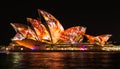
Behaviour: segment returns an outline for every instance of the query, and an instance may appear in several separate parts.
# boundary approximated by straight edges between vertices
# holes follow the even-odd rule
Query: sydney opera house
[[[78,45],[83,43],[84,37],[86,37],[89,44],[93,44],[93,45],[95,44],[100,46],[104,46],[108,40],[112,35],[110,34],[105,34],[97,36],[93,36],[88,34],[86,34],[86,31],[87,27],[80,26],[76,26],[68,28],[69,29],[64,29],[64,28],[59,21],[59,20],[54,17],[54,16],[47,12],[42,10],[38,9],[38,13],[41,17],[41,18],[37,19],[29,18],[27,18],[27,22],[29,23],[28,25],[17,23],[11,23],[11,26],[15,29],[16,33],[16,35],[12,38],[12,42],[16,43],[18,45],[23,46],[30,49],[34,49],[38,47],[37,46],[41,47],[42,48],[40,49],[45,48],[44,44],[52,45],[59,44],[57,45],[67,44],[65,45],[70,44],[75,45],[73,44],[78,44]],[[43,18],[43,20],[41,19],[42,18]]]

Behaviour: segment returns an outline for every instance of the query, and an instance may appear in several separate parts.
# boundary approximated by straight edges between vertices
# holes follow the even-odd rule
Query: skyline
[[[0,41],[0,45],[8,44],[11,40],[15,34],[15,32],[10,23],[20,23],[27,24],[27,20],[26,19],[27,17],[38,18],[39,16],[37,12],[37,9],[41,9],[51,13],[53,15],[58,19],[65,29],[66,29],[73,26],[83,26],[87,27],[86,34],[95,35],[93,36],[104,34],[110,34],[114,35],[109,39],[115,41],[116,41],[120,40],[120,36],[119,29],[120,29],[119,25],[120,19],[119,21],[120,16],[119,11],[115,8],[107,8],[106,6],[104,7],[100,7],[96,8],[91,6],[83,6],[78,4],[76,5],[71,5],[72,3],[67,3],[63,1],[55,1],[50,3],[50,1],[39,1],[33,2],[35,1],[27,2],[20,2],[20,4],[19,1],[11,4],[10,4],[7,6],[2,5],[3,7],[1,9],[0,14],[0,18],[1,26],[0,24],[1,31],[0,29],[1,34],[0,36],[1,40]],[[78,2],[73,2],[73,3],[77,3]]]

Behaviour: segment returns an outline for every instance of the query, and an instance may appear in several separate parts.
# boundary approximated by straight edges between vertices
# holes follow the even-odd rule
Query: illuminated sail
[[[27,37],[29,39],[38,40],[38,38],[34,31],[28,26],[28,30]]]
[[[102,46],[106,45],[105,44],[112,35],[110,34],[105,34],[97,36],[93,36],[85,34],[87,35],[84,35],[88,38],[89,42],[93,44],[97,44]]]
[[[84,35],[86,31],[86,27],[78,26],[74,26],[76,27],[72,27],[67,29],[61,34],[61,38],[60,39],[64,41],[69,43],[69,42],[73,44],[81,42],[83,39],[83,35]]]
[[[21,35],[23,34],[17,33],[16,34],[12,39],[13,41],[17,40],[21,40],[26,39]]]
[[[90,44],[93,44],[95,41],[95,36],[90,35],[86,34],[85,35],[87,38]]]
[[[103,41],[108,41],[109,39],[112,35],[113,34],[104,34],[99,36],[101,37],[105,40]]]
[[[18,33],[22,34],[22,36],[26,38],[27,36],[28,30],[28,26],[23,24],[17,23],[11,23],[11,24],[16,31],[16,32],[20,32]]]
[[[29,39],[24,39],[22,40],[16,40],[16,44],[17,43],[20,45],[33,50],[36,49],[38,49],[38,46],[41,47],[39,49],[43,49],[41,50],[45,49],[45,46],[42,46],[44,44],[42,43],[41,42]],[[40,46],[39,46],[39,45],[40,45]]]
[[[27,22],[28,20],[32,25],[37,35],[39,41],[44,40],[51,40],[50,37],[49,33],[48,32],[45,27],[40,20],[33,19],[31,18],[27,18]]]
[[[36,35],[32,29],[28,26],[23,24],[15,23],[11,23],[12,27],[13,26],[17,33],[17,35],[19,35],[19,38],[21,36],[25,38],[36,39],[37,38]],[[19,33],[20,34],[18,34],[18,33]],[[17,36],[16,35],[16,37],[17,37]]]
[[[105,44],[112,35],[110,34],[102,34],[104,35],[100,35],[96,37],[98,39],[96,39],[102,47],[103,46],[105,45]]]
[[[42,10],[38,10],[38,12],[40,15],[41,13],[44,18],[49,28],[51,37],[53,43],[56,43],[60,37],[61,32],[65,31],[64,30],[63,26],[62,26],[58,20],[52,15],[49,13]]]
[[[24,46],[28,48],[33,49],[37,46],[34,45],[42,45],[42,43],[55,43],[53,44],[63,43],[68,44],[66,43],[75,44],[82,42],[84,37],[85,36],[86,36],[90,43],[93,44],[97,44],[102,46],[106,45],[105,44],[112,35],[110,34],[105,34],[97,36],[94,36],[86,34],[85,35],[86,31],[86,27],[81,26],[77,26],[71,27],[65,30],[64,29],[62,25],[60,23],[54,16],[47,12],[42,10],[38,10],[38,13],[42,15],[44,20],[42,21],[46,20],[45,21],[46,24],[43,24],[41,20],[39,20],[31,18],[27,18],[27,20],[32,26],[34,28],[31,28],[31,26],[28,26],[23,24],[15,23],[11,23],[12,27],[15,29],[16,33],[16,35],[11,39],[17,42],[16,43],[20,44],[18,45]]]

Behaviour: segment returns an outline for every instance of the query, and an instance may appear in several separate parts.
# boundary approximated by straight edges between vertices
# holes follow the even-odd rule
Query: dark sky
[[[115,41],[119,41],[120,39],[120,19],[120,13],[119,9],[120,9],[117,5],[118,4],[114,5],[113,3],[97,2],[92,2],[94,3],[88,2],[82,2],[78,0],[72,0],[68,2],[69,1],[63,0],[30,0],[18,1],[20,0],[12,1],[12,0],[8,2],[7,0],[5,1],[7,2],[0,2],[0,37],[0,45],[4,45],[8,44],[11,40],[11,38],[15,35],[15,31],[11,25],[9,24],[12,23],[20,23],[27,24],[26,17],[38,18],[38,16],[37,9],[41,9],[46,11],[50,13],[58,19],[61,23],[65,29],[70,27],[79,25],[80,26],[86,26],[87,28],[86,34],[95,35],[93,36],[104,34],[110,34],[114,35],[110,38],[110,40]]]

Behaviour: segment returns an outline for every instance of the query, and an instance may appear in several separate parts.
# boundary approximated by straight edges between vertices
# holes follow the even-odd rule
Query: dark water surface
[[[10,53],[6,55],[1,55],[0,53],[0,69],[120,69],[120,53],[118,52],[10,52]]]

